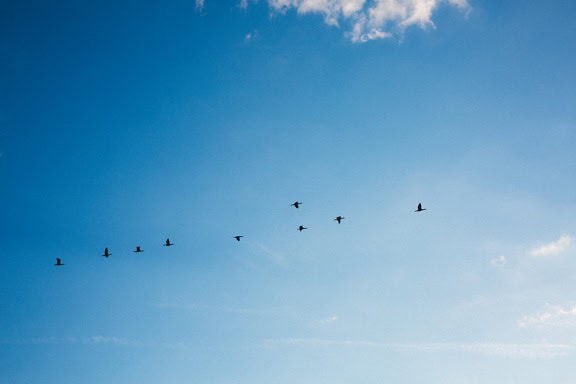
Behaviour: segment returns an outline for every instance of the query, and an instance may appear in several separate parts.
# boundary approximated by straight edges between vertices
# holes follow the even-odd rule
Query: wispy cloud
[[[405,29],[411,26],[417,26],[421,28],[436,28],[431,15],[438,7],[444,4],[458,8],[466,13],[470,12],[470,6],[467,0],[266,0],[273,14],[284,14],[293,8],[299,14],[317,14],[322,16],[326,24],[337,27],[344,25],[346,35],[354,42],[365,42],[371,40],[388,38],[396,35],[401,35]],[[248,0],[240,0],[240,8],[248,8]]]
[[[275,313],[288,311],[291,307],[277,307],[264,309],[241,307],[232,307],[212,305],[196,304],[187,304],[165,303],[153,303],[152,306],[159,308],[183,310],[194,311],[212,311],[233,313],[241,315],[270,315]]]
[[[476,353],[514,359],[549,359],[568,355],[576,351],[576,346],[564,344],[553,344],[549,343],[527,344],[487,343],[453,343],[449,342],[443,343],[383,343],[367,341],[337,340],[306,338],[288,338],[286,339],[269,339],[264,341],[264,345],[268,347],[281,346],[296,346],[300,345],[317,346],[358,347],[373,348],[399,352],[420,352],[424,353],[457,352]]]
[[[59,336],[39,337],[17,340],[18,341],[3,340],[0,343],[5,344],[60,344],[95,345],[109,345],[133,347],[159,347],[173,349],[179,349],[186,348],[185,344],[179,343],[149,342],[120,337],[96,335],[94,336],[79,337],[75,336]]]
[[[496,258],[491,260],[490,262],[492,265],[497,267],[502,266],[506,264],[507,260],[505,256],[500,256]]]
[[[562,235],[557,241],[546,244],[535,249],[529,253],[533,256],[552,256],[560,253],[564,251],[570,247],[574,241],[574,238],[568,235]]]
[[[331,316],[325,319],[317,320],[316,323],[320,325],[326,326],[336,322],[339,319],[338,316]]]
[[[576,305],[574,305],[567,307],[547,305],[544,310],[534,315],[525,316],[517,322],[518,326],[523,328],[534,327],[554,327],[571,328],[576,327]]]
[[[204,5],[204,0],[196,0],[195,2],[197,10],[201,11],[202,9],[203,11]]]
[[[258,242],[256,245],[260,252],[266,257],[277,265],[280,266],[286,266],[286,258],[282,252],[273,249],[267,246],[262,243]]]
[[[99,336],[79,337],[66,336],[64,337],[54,337],[56,336],[33,338],[27,340],[31,343],[38,344],[57,344],[61,343],[70,344],[104,344],[127,345],[134,345],[135,341],[130,341],[125,338],[106,336],[97,335]]]

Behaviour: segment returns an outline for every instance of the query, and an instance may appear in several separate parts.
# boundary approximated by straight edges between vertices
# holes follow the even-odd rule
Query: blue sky
[[[0,260],[0,383],[205,382],[218,384],[291,383],[573,383],[576,358],[576,221],[576,48],[575,5],[569,1],[529,2],[410,0],[334,0],[191,1],[149,2],[6,1],[0,5]],[[428,210],[414,213],[419,201]],[[175,246],[162,247],[168,236]],[[101,256],[107,246],[113,256]],[[66,266],[53,266],[58,257]],[[140,244],[145,253],[132,252]]]

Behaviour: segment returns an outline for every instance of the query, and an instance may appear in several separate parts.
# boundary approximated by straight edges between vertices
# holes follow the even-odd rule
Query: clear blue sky
[[[576,378],[576,28],[573,1],[390,0],[132,1],[7,1],[0,3],[0,378],[2,384],[201,383],[225,384],[536,383],[572,384]],[[289,205],[296,200],[304,202],[298,210]],[[427,210],[414,213],[419,201]],[[175,246],[162,246],[168,236]],[[101,256],[107,246],[113,256]],[[66,266],[53,266],[58,257]],[[146,252],[133,253],[139,244]]]

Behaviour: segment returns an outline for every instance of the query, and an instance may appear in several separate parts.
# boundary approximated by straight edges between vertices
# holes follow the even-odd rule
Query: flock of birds
[[[102,256],[107,258],[113,254],[110,253],[108,248],[105,248]],[[169,247],[175,245],[174,243],[170,242],[170,238],[167,238],[163,246]],[[340,224],[346,218],[342,216],[338,216],[333,220]],[[426,208],[423,208],[421,203],[418,203],[417,210],[416,208],[415,212],[420,212],[426,210]],[[60,258],[56,258],[56,264],[53,266],[63,266],[65,265]],[[299,206],[303,204],[302,202],[296,201],[289,206],[293,206],[297,209],[299,209]],[[136,246],[135,253],[140,253],[145,251],[140,246]],[[301,225],[296,229],[301,232],[308,228]],[[232,237],[238,241],[245,236],[237,235]]]

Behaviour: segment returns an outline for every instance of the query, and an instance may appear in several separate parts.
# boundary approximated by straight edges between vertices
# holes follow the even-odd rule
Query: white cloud
[[[518,326],[523,328],[534,327],[558,327],[569,328],[576,327],[576,305],[566,308],[559,306],[555,306],[547,305],[545,309],[536,315],[526,316],[517,322]]]
[[[329,325],[335,322],[339,319],[338,316],[331,316],[331,317],[324,319],[323,319],[316,321],[319,324],[325,326]]]
[[[353,42],[366,42],[372,40],[390,38],[393,36],[392,33],[383,31],[379,28],[369,26],[367,17],[364,15],[359,15],[356,20],[352,27],[351,31],[347,33]]]
[[[548,359],[567,355],[576,351],[576,346],[565,344],[540,343],[532,344],[488,343],[403,343],[384,343],[365,341],[341,340],[337,340],[306,338],[288,338],[286,339],[269,339],[264,341],[264,345],[268,347],[281,346],[295,346],[299,345],[320,346],[357,347],[384,349],[400,352],[419,352],[428,353],[451,352],[458,351],[456,352],[476,353],[507,358],[522,359]]]
[[[461,8],[467,8],[468,6],[468,4],[466,0],[449,0],[449,3],[453,5],[455,5]]]
[[[441,5],[455,6],[467,14],[471,8],[467,0],[266,0],[273,14],[284,14],[291,9],[296,10],[298,14],[317,14],[322,15],[326,24],[338,27],[343,25],[346,34],[353,42],[366,42],[370,40],[390,38],[395,34],[402,34],[406,28],[415,25],[421,28],[436,28],[432,18],[433,12]],[[249,0],[240,0],[240,8],[247,9]],[[197,7],[201,9],[205,0],[196,0]]]
[[[259,31],[255,30],[251,32],[248,32],[244,37],[244,42],[247,43],[252,41],[258,38],[258,32]]]
[[[204,0],[196,0],[195,3],[197,10],[203,10],[204,6]]]
[[[505,256],[499,256],[498,258],[492,259],[490,263],[494,266],[502,266],[506,264],[507,260]]]
[[[342,6],[341,7],[342,13],[344,17],[348,17],[361,10],[365,4],[366,0],[342,0],[341,2]]]
[[[557,241],[544,245],[531,251],[530,254],[533,256],[550,256],[558,254],[569,248],[573,242],[574,238],[568,235],[562,235]]]
[[[342,1],[328,0],[300,0],[297,9],[299,14],[314,13],[319,13],[324,16],[324,20],[326,24],[334,26],[338,26],[338,18],[339,18],[342,5]]]
[[[437,5],[436,0],[422,0],[413,2],[413,6],[409,13],[409,17],[402,21],[401,25],[405,27],[416,24],[423,28],[428,26],[435,27],[435,26],[431,19],[432,12]]]
[[[286,12],[289,8],[293,7],[297,7],[300,1],[298,0],[268,0],[268,5],[276,11],[282,13]]]

